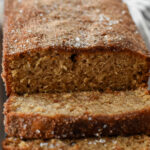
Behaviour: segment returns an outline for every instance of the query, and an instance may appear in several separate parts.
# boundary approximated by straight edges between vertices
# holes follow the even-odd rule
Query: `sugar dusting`
[[[9,15],[11,18],[11,24],[8,28],[12,30],[9,32],[7,32],[7,45],[10,53],[21,52],[41,47],[41,48],[50,47],[55,47],[80,48],[87,48],[96,46],[100,43],[107,46],[107,47],[113,43],[116,43],[121,46],[127,48],[133,46],[125,43],[127,33],[131,34],[131,31],[128,28],[128,23],[125,22],[124,17],[129,11],[119,1],[113,4],[111,0],[108,4],[105,0],[85,0],[81,2],[80,0],[64,1],[60,0],[56,1],[52,0],[18,0],[13,6]],[[131,43],[133,39],[134,43],[135,41],[134,36],[129,36]],[[133,25],[132,32],[137,30]],[[120,40],[119,38],[120,36],[125,37]],[[17,45],[15,39],[19,39]],[[16,8],[18,9],[18,13],[16,13]],[[15,11],[15,15],[11,15],[14,13]]]
[[[40,134],[41,133],[39,129],[38,128],[35,132],[38,134]]]
[[[149,141],[150,139],[148,136],[144,136],[140,135],[142,136],[135,136],[111,138],[112,137],[107,138],[93,139],[88,138],[90,139],[72,140],[66,140],[68,141],[62,140],[53,139],[45,140],[22,140],[18,138],[10,137],[6,138],[6,143],[12,146],[12,148],[30,148],[43,150],[50,149],[64,150],[69,149],[90,149],[94,150],[97,149],[108,150],[124,149],[149,149],[150,147]]]
[[[47,147],[48,145],[48,143],[40,143],[40,147]]]

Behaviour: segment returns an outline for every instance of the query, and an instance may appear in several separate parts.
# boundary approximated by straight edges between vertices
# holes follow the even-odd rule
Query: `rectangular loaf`
[[[148,51],[129,13],[127,6],[120,0],[63,0],[41,0],[37,1],[33,0],[6,0],[5,3],[4,39],[3,48],[3,71],[2,75],[6,86],[7,94],[14,93],[22,94],[24,93],[53,92],[84,91],[99,90],[103,91],[108,89],[115,90],[133,89],[147,84],[150,56]]]
[[[150,134],[150,96],[146,89],[139,89],[134,91],[133,90],[129,91],[111,93],[89,92],[62,93],[60,94],[37,94],[20,96],[14,95],[10,96],[8,100],[5,104],[4,115],[5,113],[5,130],[8,136],[13,136],[27,139],[38,138],[46,139],[51,138],[74,138],[89,137],[94,136],[98,137],[102,135],[108,136],[117,135],[130,135],[143,133],[144,134]]]
[[[43,140],[40,139],[36,140],[22,140],[18,138],[9,137],[5,139],[5,140],[3,143],[3,150],[149,150],[150,148],[150,137],[148,136],[143,135],[139,136],[124,137],[120,137],[106,138],[93,138],[87,139],[89,138],[77,140],[61,140],[57,139]]]

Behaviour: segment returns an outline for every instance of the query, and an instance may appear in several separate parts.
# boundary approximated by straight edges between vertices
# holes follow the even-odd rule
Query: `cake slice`
[[[150,137],[143,135],[139,136],[123,137],[103,138],[88,139],[72,140],[61,140],[57,139],[45,140],[21,140],[17,138],[10,137],[5,139],[5,140],[3,143],[3,150],[150,150]]]
[[[130,135],[143,133],[144,134],[150,134],[150,96],[146,89],[139,89],[134,91],[133,90],[129,91],[109,93],[91,92],[77,92],[71,93],[49,94],[37,94],[21,96],[14,95],[10,96],[8,100],[5,104],[4,112],[5,116],[5,130],[9,137],[10,136],[18,137],[26,139],[39,138],[45,139],[52,138],[74,138],[89,137],[94,136],[98,137],[102,135],[108,136],[109,135]]]
[[[3,79],[5,82],[8,96],[12,93],[20,93],[18,94],[44,92],[49,93],[75,91],[84,91],[99,90],[103,91],[108,89],[115,90],[135,89],[136,88],[147,84],[148,77],[148,73],[150,66],[150,55],[129,13],[127,6],[120,0],[63,0],[41,0],[37,1],[33,0],[24,0],[20,1],[16,0],[5,0],[4,38],[3,49]]]

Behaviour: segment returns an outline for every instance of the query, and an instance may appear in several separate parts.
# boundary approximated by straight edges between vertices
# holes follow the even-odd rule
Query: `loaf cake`
[[[6,138],[6,139],[3,143],[3,150],[150,150],[150,137],[142,135],[140,136],[123,137],[103,138],[88,139],[72,140],[61,140],[57,139],[45,140],[21,140],[17,138],[11,138],[13,137]]]
[[[14,95],[10,96],[8,100],[5,104],[4,115],[5,113],[5,130],[8,136],[19,137],[25,139],[40,138],[44,139],[53,138],[70,138],[93,137],[119,135],[130,135],[143,133],[144,134],[150,134],[150,96],[146,89],[141,88],[136,90],[126,91],[111,93],[101,93],[96,91],[86,92],[63,93],[51,94],[36,94],[20,96]]]
[[[140,86],[143,86],[147,85],[150,56],[148,51],[129,13],[127,6],[120,0],[56,0],[5,0],[5,8],[3,54],[3,71],[2,76],[6,86],[7,94],[16,93],[20,94],[27,93],[44,93],[89,91],[95,90],[104,91],[109,89],[116,90],[135,89]]]

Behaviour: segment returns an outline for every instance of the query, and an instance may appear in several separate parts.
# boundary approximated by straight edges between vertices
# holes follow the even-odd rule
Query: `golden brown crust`
[[[4,150],[48,150],[92,150],[128,150],[149,150],[150,148],[150,137],[145,135],[136,135],[138,136],[120,137],[122,136],[116,137],[111,137],[91,138],[87,138],[75,140],[71,140],[54,139],[44,140],[40,139],[34,140],[22,140],[18,138],[11,137],[7,137],[3,142],[3,146]]]
[[[63,140],[51,139],[48,141],[47,140],[45,141],[41,139],[28,141],[24,141],[20,139],[12,137],[8,137],[2,142],[2,146],[3,150],[50,150],[48,149],[53,150],[76,150],[77,146],[71,146],[68,141],[68,143],[64,142]],[[71,144],[71,139],[70,142]]]
[[[24,138],[24,139],[41,138],[45,139],[52,138],[79,138],[84,137],[99,136],[103,135],[107,136],[118,135],[131,135],[144,133],[145,134],[150,134],[150,126],[149,128],[150,120],[150,113],[149,108],[148,110],[144,110],[137,112],[130,113],[122,115],[108,116],[92,116],[92,121],[88,120],[89,116],[88,115],[76,117],[64,116],[58,116],[52,117],[37,115],[31,115],[10,113],[5,115],[5,129],[6,133],[10,136],[14,136]],[[27,125],[26,129],[23,125]],[[107,125],[106,129],[104,126]]]
[[[5,111],[4,109],[5,117],[5,129],[6,133],[10,136],[14,136],[23,138],[27,139],[38,138],[46,139],[51,138],[79,138],[84,137],[99,136],[103,135],[107,136],[114,135],[125,135],[142,134],[140,133],[146,134],[150,134],[150,108],[147,106],[143,109],[136,111],[136,110],[125,113],[111,114],[106,114],[108,115],[102,114],[92,115],[88,113],[85,113],[82,115],[73,116],[69,114],[67,115],[60,114],[58,115],[49,115],[30,113],[16,112],[11,109],[13,109],[11,105],[11,100],[8,100],[6,104],[5,105]]]
[[[16,0],[11,0],[11,6],[8,0],[6,0],[5,5],[5,14],[4,37],[4,46],[4,51],[6,55],[14,55],[19,53],[26,52],[37,49],[37,51],[47,47],[55,49],[74,50],[79,52],[86,51],[92,51],[95,49],[100,50],[104,50],[108,49],[113,50],[128,50],[143,54],[147,54],[148,52],[143,41],[138,33],[134,23],[129,13],[126,5],[119,0],[100,0],[96,1],[92,0],[86,0],[82,2],[80,0],[72,1],[66,0],[62,2],[61,0],[56,1],[52,0],[47,0],[35,2],[34,0],[28,0],[19,2]],[[82,38],[81,34],[84,34],[84,38]],[[76,43],[80,41],[80,45]]]

